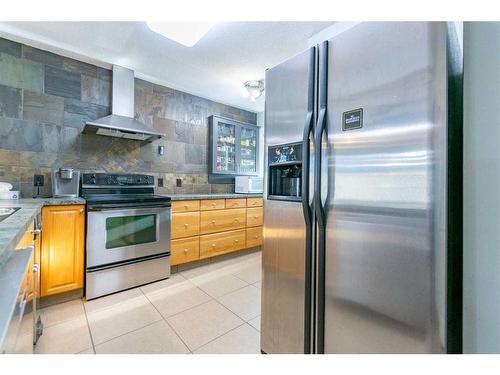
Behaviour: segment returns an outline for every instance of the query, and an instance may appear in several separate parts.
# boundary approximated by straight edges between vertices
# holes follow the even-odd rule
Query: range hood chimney
[[[82,133],[89,134],[93,134],[151,142],[156,139],[164,137],[164,134],[156,131],[151,127],[138,121],[134,117],[134,72],[126,68],[115,65],[113,67],[112,90],[112,114],[86,123]]]

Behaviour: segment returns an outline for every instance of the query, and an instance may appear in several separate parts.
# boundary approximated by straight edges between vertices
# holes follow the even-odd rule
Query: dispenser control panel
[[[272,146],[269,146],[268,151],[268,161],[269,165],[272,165],[288,163],[300,163],[302,160],[302,143],[292,143],[288,144]]]

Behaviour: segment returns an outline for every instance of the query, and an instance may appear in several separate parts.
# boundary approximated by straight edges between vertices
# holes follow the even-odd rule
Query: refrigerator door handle
[[[327,107],[328,42],[324,42],[319,46],[318,63],[318,108],[319,110],[317,123],[315,128],[314,147],[315,151],[314,172],[314,196],[313,201],[314,211],[317,223],[316,270],[316,300],[315,323],[315,352],[319,354],[324,353],[324,326],[325,280],[325,250],[326,212],[327,196],[323,204],[322,191],[328,192],[327,186],[328,180],[327,175],[328,171],[327,167],[328,157],[322,158],[323,154],[323,139],[324,135],[328,140],[327,131],[327,123],[326,119]],[[325,176],[322,176],[322,172],[326,164]],[[325,187],[322,187],[322,181],[325,177]]]
[[[311,48],[309,54],[308,79],[308,94],[307,113],[306,120],[303,132],[302,149],[302,205],[305,224],[305,276],[304,327],[304,353],[309,354],[312,350],[311,340],[312,334],[312,323],[311,319],[312,303],[312,288],[313,282],[312,277],[313,241],[313,217],[311,193],[310,188],[310,175],[311,151],[310,147],[312,142],[314,142],[314,94],[315,74],[316,48]]]
[[[326,217],[325,206],[322,199],[322,192],[324,189],[322,186],[322,177],[328,177],[326,176],[322,176],[323,167],[326,160],[323,160],[322,154],[323,150],[323,140],[326,133],[326,107],[320,109],[316,128],[314,145],[315,151],[314,180],[314,202],[316,217],[320,226],[325,226]]]

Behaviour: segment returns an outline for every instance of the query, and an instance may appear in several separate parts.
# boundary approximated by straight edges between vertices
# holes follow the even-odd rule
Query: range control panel
[[[268,146],[268,164],[271,165],[287,163],[300,163],[302,160],[302,143],[294,143],[292,144],[288,144],[272,146]]]
[[[82,185],[97,186],[154,186],[154,177],[149,175],[133,174],[118,174],[96,173],[84,173],[82,176]]]

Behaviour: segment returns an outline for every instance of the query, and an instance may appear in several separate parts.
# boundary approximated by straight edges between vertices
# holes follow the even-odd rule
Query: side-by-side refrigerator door
[[[310,195],[308,190],[310,161],[309,148],[312,143],[314,120],[314,90],[315,48],[312,48],[289,60],[266,71],[265,151],[264,196],[264,219],[262,255],[263,268],[261,330],[261,350],[266,353],[310,353],[311,265],[311,232],[312,224]],[[287,184],[293,180],[297,181],[300,176],[300,188],[295,183],[294,190],[301,193],[287,194]],[[288,163],[293,163],[294,178],[289,178],[290,170]],[[291,153],[301,153],[300,160],[293,155],[284,155],[285,151]],[[280,186],[280,194],[274,194],[275,187]],[[269,161],[269,152],[273,153],[272,162]],[[271,147],[283,144],[283,147]],[[295,174],[301,170],[299,177]],[[270,180],[270,169],[273,176]]]
[[[324,337],[318,352],[333,353],[418,353],[443,352],[443,310],[445,287],[445,261],[439,239],[446,233],[440,215],[447,199],[440,196],[445,185],[437,174],[444,170],[443,149],[446,124],[443,120],[446,109],[446,41],[443,23],[367,23],[360,24],[330,40],[327,45],[328,67],[328,83],[326,119],[327,159],[321,161],[327,172],[320,177],[327,182],[322,201],[326,216],[324,259]]]

